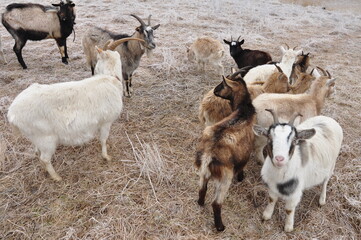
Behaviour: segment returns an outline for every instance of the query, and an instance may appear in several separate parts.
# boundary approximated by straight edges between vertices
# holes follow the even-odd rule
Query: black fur
[[[294,192],[298,185],[299,181],[297,178],[294,178],[284,183],[277,184],[277,188],[279,192],[283,195],[289,196],[290,195]]]

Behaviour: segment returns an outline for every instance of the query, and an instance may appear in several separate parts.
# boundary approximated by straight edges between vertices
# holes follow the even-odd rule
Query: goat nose
[[[276,161],[280,162],[284,161],[284,157],[282,156],[278,156],[280,155],[276,156],[275,157]]]

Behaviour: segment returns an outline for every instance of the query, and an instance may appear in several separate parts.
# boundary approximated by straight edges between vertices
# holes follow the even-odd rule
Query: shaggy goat
[[[267,64],[259,66],[253,68],[245,75],[244,80],[245,80],[247,84],[256,81],[266,81],[269,77],[270,75],[276,71],[276,66],[273,64]],[[295,61],[297,56],[301,54],[302,50],[295,51],[294,49],[284,49],[282,45],[280,48],[283,54],[283,55],[282,59],[280,63],[275,63],[282,69],[283,73],[288,77],[289,80],[291,73],[293,64]]]
[[[200,122],[206,126],[212,125],[226,117],[231,114],[232,110],[228,100],[215,96],[212,89],[204,96],[200,105],[199,110],[199,118]],[[252,100],[256,98],[259,95],[266,92],[273,93],[286,93],[289,89],[288,82],[288,78],[283,74],[281,69],[277,65],[278,72],[273,73],[269,79],[262,85],[248,85],[247,87],[250,94]],[[243,72],[244,67],[241,71]]]
[[[272,118],[264,109],[272,109],[283,121],[288,121],[292,115],[292,113],[296,111],[300,113],[303,116],[300,118],[301,122],[309,118],[320,114],[324,104],[325,98],[329,96],[334,92],[335,78],[332,78],[328,71],[326,76],[320,76],[312,82],[309,93],[297,94],[284,94],[266,93],[261,95],[252,102],[257,110],[257,124],[263,127],[269,127],[272,123]],[[256,138],[255,145],[255,149],[258,160],[260,163],[264,163],[263,149],[266,144],[266,138],[260,136]]]
[[[138,41],[130,41],[120,45],[115,49],[120,55],[122,66],[123,78],[125,82],[125,92],[126,96],[130,97],[132,93],[132,77],[133,73],[139,66],[141,57],[142,57],[146,50],[149,51],[153,50],[156,46],[154,40],[153,31],[157,29],[160,25],[159,24],[155,26],[151,27],[150,22],[151,15],[149,15],[148,20],[148,24],[145,24],[142,19],[135,15],[131,14],[131,16],[135,18],[140,22],[141,26],[137,27],[135,32],[131,36],[124,34],[116,34],[111,32],[107,30],[96,27],[88,30],[85,34],[82,40],[83,49],[86,56],[86,61],[87,65],[91,68],[92,73],[94,76],[94,68],[97,62],[96,52],[93,48],[97,45],[103,46],[108,40],[116,40],[127,37],[132,37],[145,40],[141,43]]]
[[[240,37],[240,35],[237,40],[238,41],[233,41],[231,36],[231,41],[223,40],[230,48],[230,54],[236,63],[239,69],[244,68],[242,67],[250,66],[254,67],[260,65],[266,64],[268,62],[272,61],[272,58],[269,53],[262,51],[256,50],[244,49],[240,46],[244,43],[244,39],[241,40],[243,41],[239,41]]]
[[[197,150],[195,165],[199,168],[200,186],[198,204],[202,206],[204,205],[208,181],[213,178],[216,182],[215,198],[212,204],[214,215],[215,226],[218,231],[224,231],[224,227],[221,216],[221,210],[222,204],[235,174],[240,182],[244,178],[243,169],[249,158],[253,148],[253,143],[254,135],[252,128],[256,120],[256,114],[246,85],[244,81],[241,77],[227,79],[223,75],[223,82],[214,89],[214,94],[218,96],[230,100],[233,112],[232,114],[216,124],[205,128]]]
[[[222,59],[224,55],[224,47],[219,41],[214,39],[210,37],[201,37],[196,40],[187,50],[188,61],[196,61],[197,63],[198,70],[203,69],[201,70],[205,71],[205,64],[208,63],[218,68],[219,74],[224,75],[224,69],[222,63]]]
[[[323,116],[317,116],[308,119],[296,127],[293,126],[293,120],[298,114],[291,118],[290,123],[279,123],[277,115],[273,111],[269,110],[273,115],[274,122],[268,129],[258,126],[254,126],[255,134],[264,136],[269,140],[266,149],[267,157],[261,171],[261,175],[268,188],[269,196],[269,202],[263,213],[263,220],[269,220],[273,214],[274,208],[278,198],[285,199],[286,217],[284,229],[287,233],[293,231],[295,209],[300,201],[304,190],[320,184],[322,184],[322,191],[319,200],[321,206],[325,204],[326,200],[326,190],[327,184],[333,173],[343,138],[343,132],[341,127],[334,119]]]
[[[123,104],[122,97],[123,93],[121,65],[119,53],[114,51],[105,51],[97,49],[99,53],[97,67],[97,71],[102,74],[79,81],[75,81],[58,83],[48,85],[44,84],[33,84],[18,95],[10,106],[7,115],[10,124],[16,128],[31,141],[40,152],[40,160],[45,166],[45,168],[54,180],[60,181],[61,177],[56,173],[51,163],[52,156],[55,152],[57,145],[79,145],[89,141],[99,132],[102,149],[102,157],[107,160],[112,159],[107,153],[106,141],[109,135],[109,131],[112,124],[119,116],[122,110]]]
[[[1,37],[0,35],[0,57],[1,61],[5,63],[6,65],[7,63],[6,58],[5,58],[2,46]]]
[[[22,50],[28,40],[34,40],[36,41],[46,39],[55,39],[59,48],[63,63],[68,64],[68,55],[67,51],[66,38],[72,33],[75,19],[74,7],[75,5],[72,1],[67,0],[65,4],[62,0],[59,4],[51,4],[55,7],[49,6],[45,6],[38,4],[22,4],[14,3],[7,6],[5,11],[2,15],[2,23],[15,40],[15,44],[13,49],[23,69],[27,68],[22,56]]]

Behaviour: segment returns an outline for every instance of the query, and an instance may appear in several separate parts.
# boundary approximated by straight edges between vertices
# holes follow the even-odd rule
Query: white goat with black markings
[[[276,66],[273,64],[264,64],[266,65],[261,65],[253,68],[249,70],[249,72],[245,75],[244,80],[245,80],[247,84],[252,82],[259,81],[266,81],[276,70],[277,72]],[[290,48],[284,49],[283,46],[280,46],[281,52],[282,50],[283,55],[282,59],[280,63],[275,63],[282,69],[283,73],[288,77],[289,80],[292,71],[292,67],[298,55],[302,54],[302,50],[300,50],[296,51],[295,48],[291,49]]]
[[[224,69],[222,63],[222,59],[225,53],[223,45],[217,40],[210,37],[201,37],[191,44],[191,46],[187,50],[187,56],[189,61],[196,61],[198,70],[203,69],[201,70],[205,71],[205,64],[209,64],[217,68],[220,75],[224,75]]]
[[[114,51],[104,51],[98,48],[98,63],[96,67],[99,75],[79,81],[75,81],[58,83],[48,85],[35,83],[20,93],[14,100],[9,108],[7,116],[10,124],[13,126],[32,142],[40,153],[40,160],[45,166],[45,168],[54,180],[60,181],[61,177],[56,173],[51,163],[51,159],[58,145],[79,145],[89,141],[95,137],[98,132],[102,148],[102,157],[107,160],[111,159],[107,152],[106,143],[112,123],[119,117],[123,107],[123,103],[122,99],[123,93],[121,63],[119,53]],[[125,41],[128,39],[121,39]]]
[[[269,202],[263,213],[263,220],[269,220],[273,213],[276,202],[280,198],[285,200],[286,217],[284,229],[287,233],[293,231],[294,227],[294,218],[295,210],[301,199],[304,190],[320,184],[322,184],[322,189],[319,200],[321,206],[325,204],[326,200],[326,191],[327,185],[334,171],[336,160],[339,154],[343,137],[343,132],[341,127],[334,119],[324,116],[317,116],[308,119],[296,127],[293,126],[293,121],[299,114],[294,115],[291,119],[289,123],[279,123],[277,114],[270,110],[269,111],[273,114],[274,122],[268,129],[256,125],[254,128],[255,134],[267,137],[268,143],[266,147],[267,157],[261,171],[261,175],[269,190]]]
[[[97,62],[97,54],[94,47],[97,46],[102,46],[109,40],[116,40],[128,37],[138,38],[144,40],[143,42],[135,41],[130,41],[120,45],[115,49],[120,55],[122,66],[123,78],[125,82],[124,85],[125,96],[131,97],[132,93],[132,77],[133,73],[139,66],[141,58],[145,52],[150,53],[156,46],[154,39],[153,31],[157,29],[160,25],[150,26],[150,21],[151,15],[148,16],[148,25],[140,18],[132,13],[131,16],[137,19],[141,25],[135,29],[136,31],[131,36],[126,34],[119,34],[108,31],[108,30],[96,27],[89,29],[84,35],[82,41],[83,49],[86,56],[86,63],[91,69],[93,76],[94,74],[94,69]]]

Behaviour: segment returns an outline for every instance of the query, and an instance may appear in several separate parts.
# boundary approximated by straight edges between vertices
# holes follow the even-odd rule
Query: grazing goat
[[[75,19],[75,15],[74,8],[75,4],[71,1],[67,0],[65,4],[62,0],[59,4],[51,4],[55,7],[49,6],[45,6],[38,4],[22,4],[14,3],[7,6],[5,11],[2,15],[2,23],[15,40],[15,44],[13,49],[23,69],[27,68],[22,56],[22,50],[28,40],[34,40],[36,41],[46,39],[55,39],[59,48],[63,63],[68,64],[68,57],[66,41],[67,37],[72,33]]]
[[[228,100],[218,97],[214,95],[213,90],[210,90],[203,98],[199,108],[199,118],[200,122],[206,126],[212,125],[226,117],[232,113],[232,110]],[[252,100],[256,98],[259,95],[266,92],[273,93],[284,93],[289,91],[288,78],[283,74],[281,69],[277,66],[279,72],[275,72],[263,85],[248,85],[247,87],[250,94]],[[243,72],[244,67],[241,71]]]
[[[283,121],[288,121],[295,111],[299,112],[302,116],[300,119],[301,122],[311,117],[319,115],[324,105],[325,98],[329,96],[334,92],[335,78],[332,78],[328,71],[324,76],[320,76],[312,82],[309,93],[297,94],[284,94],[266,93],[261,95],[254,100],[253,103],[257,111],[257,124],[263,127],[269,127],[272,123],[272,118],[264,109],[272,109]],[[257,159],[260,163],[264,163],[263,149],[266,144],[266,139],[261,136],[257,136],[255,142],[255,150]]]
[[[132,37],[145,40],[141,43],[138,41],[130,41],[120,45],[115,49],[118,53],[119,52],[122,64],[123,79],[125,82],[125,93],[129,98],[132,94],[132,77],[133,73],[138,67],[140,63],[141,58],[145,52],[153,50],[156,46],[154,40],[153,31],[157,29],[161,24],[151,27],[150,22],[151,15],[149,15],[148,20],[148,24],[145,24],[142,19],[135,15],[131,14],[131,16],[135,18],[140,22],[141,26],[137,27],[135,32],[130,36],[126,34],[117,34],[101,28],[96,27],[88,30],[85,34],[82,40],[83,49],[86,56],[86,61],[87,65],[91,68],[92,74],[94,76],[94,68],[97,62],[95,47],[97,45],[103,46],[108,40],[116,40],[127,37]]]
[[[244,80],[245,80],[247,84],[256,81],[266,81],[269,77],[270,75],[276,71],[276,66],[273,64],[267,64],[259,66],[253,68],[245,75]],[[295,61],[297,56],[301,54],[302,50],[295,51],[295,48],[293,49],[288,48],[287,50],[283,48],[283,46],[279,47],[281,48],[283,55],[281,62],[275,64],[277,65],[281,68],[283,72],[288,78],[289,80],[291,73],[293,64]]]
[[[268,62],[272,61],[272,58],[269,53],[262,51],[256,50],[244,49],[240,46],[244,43],[244,39],[241,40],[243,41],[239,41],[240,37],[240,35],[237,40],[238,41],[233,41],[231,36],[231,41],[223,40],[230,48],[230,54],[236,63],[239,69],[244,68],[242,67],[250,66],[254,67],[260,65],[266,64]]]
[[[188,61],[196,61],[197,63],[198,70],[203,69],[201,70],[205,71],[205,64],[208,63],[218,68],[219,75],[224,75],[224,69],[222,64],[222,60],[225,51],[223,45],[219,41],[214,39],[210,37],[201,37],[196,40],[187,50]]]
[[[204,205],[208,181],[213,178],[216,182],[215,198],[212,204],[214,215],[215,226],[218,231],[223,231],[225,228],[222,221],[221,214],[221,207],[232,181],[234,174],[239,181],[243,180],[243,169],[248,161],[253,145],[254,134],[252,128],[256,120],[256,114],[246,85],[244,81],[241,77],[236,77],[233,73],[233,77],[227,78],[223,76],[223,82],[214,89],[214,95],[230,100],[233,112],[232,114],[216,124],[205,128],[197,150],[195,165],[199,168],[200,186],[198,204],[202,206]]]
[[[293,121],[297,114],[291,119],[289,123],[279,123],[277,115],[273,111],[269,110],[273,115],[274,123],[267,129],[256,125],[254,128],[256,134],[265,136],[269,141],[266,147],[267,157],[261,171],[261,175],[268,188],[269,196],[269,202],[263,213],[263,220],[269,220],[273,214],[274,208],[278,198],[285,199],[286,217],[284,229],[287,233],[293,231],[295,210],[301,199],[304,190],[320,184],[322,184],[322,189],[319,200],[321,206],[326,203],[326,187],[334,171],[336,160],[339,154],[343,138],[343,132],[341,127],[334,119],[324,116],[317,116],[308,119],[296,127],[293,126]]]
[[[0,59],[3,63],[7,64],[7,61],[4,55],[3,48],[2,49],[1,35],[0,38]]]
[[[306,73],[307,70],[310,65],[310,58],[309,54],[311,53],[304,54],[302,50],[302,54],[298,56],[295,62],[292,67],[292,71],[290,77],[290,84],[294,84],[294,82],[297,78],[297,72]]]
[[[45,166],[45,168],[54,180],[60,181],[61,177],[56,173],[51,163],[52,156],[55,152],[57,145],[79,145],[89,141],[99,132],[102,149],[102,157],[107,160],[112,159],[107,153],[106,141],[109,135],[109,131],[112,124],[119,116],[122,110],[123,104],[122,97],[123,93],[121,63],[119,53],[114,51],[105,51],[98,49],[99,54],[98,58],[97,71],[102,74],[84,80],[58,83],[48,85],[35,83],[20,93],[14,100],[9,108],[7,116],[10,123],[31,141],[40,152],[40,160]]]

